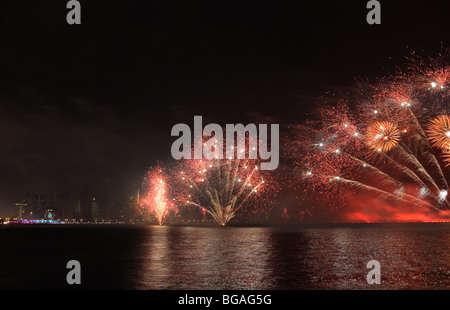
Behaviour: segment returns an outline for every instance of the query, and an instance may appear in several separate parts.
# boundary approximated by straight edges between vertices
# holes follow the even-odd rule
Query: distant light
[[[432,82],[431,85],[432,88],[434,88],[438,85],[437,84],[436,82]]]
[[[450,131],[448,131],[445,133],[447,137],[450,137]]]
[[[374,110],[374,112],[372,113],[377,114],[378,112],[378,110]]]

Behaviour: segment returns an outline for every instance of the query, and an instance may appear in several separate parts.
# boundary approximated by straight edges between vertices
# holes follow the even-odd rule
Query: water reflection
[[[270,278],[272,273],[270,261],[268,239],[264,228],[243,228],[187,227],[148,227],[148,238],[142,247],[140,252],[146,256],[140,265],[142,272],[136,288],[146,289],[150,288],[163,289],[233,289],[239,287],[249,289],[271,288]]]
[[[142,255],[137,266],[139,275],[134,286],[140,289],[375,289],[450,288],[450,278],[450,225],[437,226],[433,225],[402,225],[322,226],[303,228],[294,227],[288,228],[186,227],[146,227],[144,241],[137,252]],[[366,281],[366,263],[372,259],[378,260],[382,267],[382,286],[369,286]]]

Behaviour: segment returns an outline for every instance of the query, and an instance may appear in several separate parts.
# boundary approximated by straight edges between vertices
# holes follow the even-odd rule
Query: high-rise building
[[[70,217],[73,213],[73,212],[70,207],[70,194],[67,192],[62,192],[58,194],[57,193],[56,202],[56,208],[58,216],[64,219],[65,218],[70,218]]]
[[[28,209],[28,203],[25,201],[27,200],[20,200],[19,202],[15,203],[15,205],[17,212],[17,218],[20,220],[26,218],[28,218],[28,215],[30,211]]]
[[[39,193],[35,193],[29,192],[25,195],[25,200],[27,201],[28,207],[28,211],[27,215],[28,219],[39,219],[43,218],[45,211],[47,208],[46,203],[47,205],[47,195]]]
[[[90,219],[92,220],[96,220],[98,219],[100,214],[99,212],[98,201],[97,203],[96,198],[93,198],[90,204]]]
[[[78,209],[80,218],[87,220],[90,219],[91,214],[90,209],[90,207],[89,190],[87,185],[81,189],[79,196],[78,203]]]

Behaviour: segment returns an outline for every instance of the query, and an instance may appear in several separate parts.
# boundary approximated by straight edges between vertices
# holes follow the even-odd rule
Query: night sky
[[[26,192],[56,193],[62,191],[77,193],[86,183],[92,192],[111,199],[126,200],[132,193],[147,167],[159,160],[170,159],[171,127],[181,122],[193,125],[193,115],[202,115],[205,123],[278,123],[283,125],[300,123],[312,110],[316,99],[328,91],[338,91],[352,86],[356,77],[372,78],[394,69],[412,49],[436,54],[442,45],[449,47],[450,1],[382,0],[382,25],[366,24],[366,1],[312,1],[158,0],[80,1],[82,8],[82,25],[66,24],[66,0],[35,1],[1,0],[0,7],[0,217],[12,215],[14,202],[22,198]]]

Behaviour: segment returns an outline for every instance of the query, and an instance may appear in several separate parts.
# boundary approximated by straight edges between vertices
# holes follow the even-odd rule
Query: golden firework
[[[449,151],[450,147],[450,119],[448,115],[441,115],[431,120],[426,132],[427,132],[430,141],[433,146],[442,150]]]
[[[379,152],[386,152],[390,150],[397,145],[400,139],[400,132],[395,124],[391,122],[387,121],[377,121],[368,128],[366,136],[369,147],[373,150]]]

